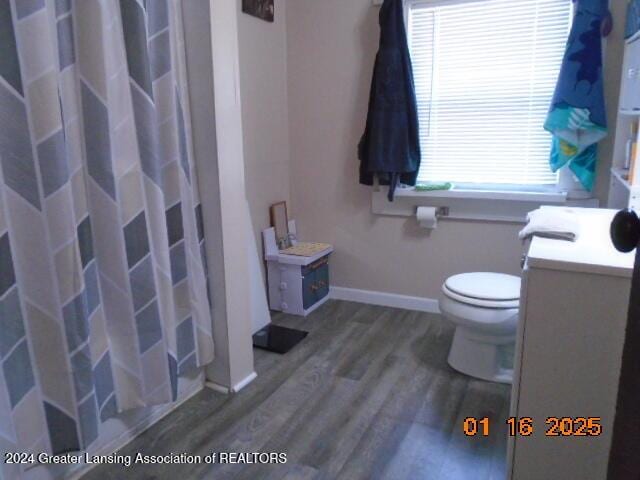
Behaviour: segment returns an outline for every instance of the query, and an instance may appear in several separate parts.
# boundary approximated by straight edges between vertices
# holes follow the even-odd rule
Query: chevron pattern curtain
[[[103,423],[123,410],[175,401],[180,375],[212,361],[214,354],[201,209],[193,160],[180,0],[0,0],[0,451],[58,453],[86,449],[100,434]],[[0,465],[6,479],[21,475],[9,465]]]

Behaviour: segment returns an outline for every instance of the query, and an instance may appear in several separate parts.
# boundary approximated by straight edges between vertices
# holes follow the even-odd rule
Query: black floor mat
[[[308,332],[270,324],[253,335],[253,345],[254,347],[281,354],[287,353],[307,336]]]

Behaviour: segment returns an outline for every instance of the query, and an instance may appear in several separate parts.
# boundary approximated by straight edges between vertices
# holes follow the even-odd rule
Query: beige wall
[[[277,201],[290,201],[289,152],[286,63],[286,0],[275,0],[275,23],[269,23],[241,12],[241,0],[237,0],[239,15],[240,82],[242,94],[242,114],[244,142],[246,192],[250,207],[254,232],[259,251],[262,252],[261,230],[270,227],[269,206]]]
[[[358,184],[356,147],[364,127],[372,69],[378,42],[377,8],[373,7],[371,0],[291,0],[287,6],[288,86],[292,208],[303,238],[334,243],[336,251],[332,264],[332,283],[337,286],[432,298],[437,297],[444,279],[454,273],[486,270],[518,274],[522,247],[517,237],[518,225],[445,221],[429,237],[418,228],[414,219],[383,217],[370,214],[370,189]],[[619,44],[610,50],[609,60],[619,69]],[[608,181],[602,175],[597,193],[605,198]],[[619,40],[623,23],[617,11],[617,32],[612,44]],[[617,99],[617,80],[612,79],[614,87],[608,89],[609,98]]]

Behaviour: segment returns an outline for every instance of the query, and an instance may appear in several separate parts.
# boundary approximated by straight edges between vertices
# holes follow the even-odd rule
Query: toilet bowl
[[[443,285],[439,305],[442,315],[456,326],[454,337],[448,359],[449,364],[456,370],[467,375],[489,381],[511,384],[513,376],[514,351],[519,309],[520,287],[520,277],[497,273],[477,272],[451,276]]]

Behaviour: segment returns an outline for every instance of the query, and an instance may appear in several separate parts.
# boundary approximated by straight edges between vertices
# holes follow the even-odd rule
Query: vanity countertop
[[[634,252],[628,253],[617,252],[610,239],[609,232],[611,222],[617,211],[606,209],[571,208],[563,207],[542,207],[546,209],[558,209],[574,211],[578,216],[580,225],[580,232],[575,242],[534,237],[529,250],[527,263],[530,267],[618,276],[631,278],[634,264]]]

